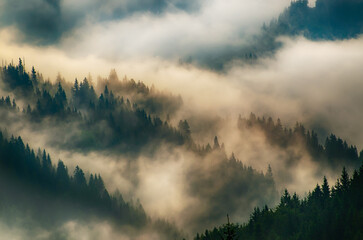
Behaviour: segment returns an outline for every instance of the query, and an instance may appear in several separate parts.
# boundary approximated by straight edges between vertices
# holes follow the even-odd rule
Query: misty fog
[[[44,195],[41,183],[35,182],[34,195],[28,194],[27,185],[16,178],[17,170],[8,178],[4,174],[0,182],[4,186],[2,207],[10,206],[5,215],[0,217],[0,239],[136,239],[193,239],[196,233],[225,224],[229,215],[232,222],[244,223],[250,220],[255,207],[277,207],[285,190],[307,199],[316,185],[321,184],[324,175],[332,187],[344,165],[350,174],[361,165],[363,142],[362,121],[363,85],[363,39],[358,30],[361,19],[349,28],[343,25],[336,29],[323,21],[332,9],[342,3],[338,1],[330,4],[325,0],[293,2],[282,0],[266,1],[145,1],[107,1],[103,4],[90,0],[78,2],[34,0],[17,5],[8,0],[0,0],[0,57],[2,61],[0,76],[0,127],[5,157],[19,137],[35,151],[34,160],[39,161],[44,148],[52,160],[55,175],[59,159],[64,162],[71,181],[75,181],[75,168],[83,169],[87,187],[97,173],[102,177],[112,208],[118,200],[127,206],[128,214],[140,217],[140,227],[132,221],[120,224],[108,215],[89,212],[81,200],[65,202],[57,195]],[[32,222],[37,210],[23,210],[32,204],[40,209],[43,202],[55,214],[47,226],[40,220]],[[328,151],[329,140],[340,144],[353,157],[332,159]],[[321,15],[322,20],[293,14],[295,10],[308,11],[311,16]],[[11,201],[19,196],[31,203],[17,206]],[[287,140],[288,144],[282,144],[275,139]],[[313,146],[322,154],[314,155]],[[363,7],[357,0],[357,9]],[[101,192],[102,201],[108,201]],[[62,209],[53,209],[58,203]],[[344,8],[340,17],[344,18]]]

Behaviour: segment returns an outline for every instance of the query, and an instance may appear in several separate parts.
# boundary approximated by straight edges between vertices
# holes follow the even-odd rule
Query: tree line
[[[48,81],[44,81],[41,75],[37,73],[33,67],[31,73],[27,73],[21,59],[17,65],[10,64],[1,68],[0,74],[7,90],[12,92],[18,98],[28,103],[22,111],[30,122],[44,124],[42,120],[51,118],[54,124],[75,122],[78,127],[77,131],[70,131],[77,135],[67,138],[74,140],[64,147],[75,147],[81,150],[98,149],[117,149],[121,151],[139,152],[141,148],[156,145],[165,142],[176,145],[182,145],[192,140],[178,128],[171,126],[167,118],[163,119],[139,106],[136,102],[144,97],[139,97],[133,103],[131,99],[114,94],[113,90],[109,89],[108,85],[104,85],[104,89],[98,94],[87,78],[82,81],[75,80],[73,86],[69,86],[60,77],[58,82],[53,84]],[[127,93],[134,92],[147,96],[147,101],[152,108],[160,108],[155,105],[161,104],[161,100],[154,100],[159,96],[155,90],[151,90],[142,83],[137,84],[132,80],[121,83]],[[166,102],[174,102],[171,97]],[[120,88],[115,82],[110,83]],[[105,135],[104,131],[110,133]],[[141,105],[146,106],[143,102]]]
[[[243,224],[229,223],[223,225],[195,236],[194,240],[215,240],[224,239],[228,240],[239,239],[243,240],[282,239],[290,240],[297,239],[310,239],[308,240],[319,239],[340,240],[344,239],[355,240],[362,239],[363,235],[363,193],[362,189],[363,183],[363,164],[359,169],[354,171],[351,178],[344,167],[341,176],[337,181],[334,186],[330,187],[325,176],[321,185],[317,184],[313,191],[309,192],[308,196],[304,198],[300,198],[295,192],[292,196],[286,189],[281,198],[280,203],[274,208],[269,208],[267,205],[262,208],[256,207],[252,213],[248,222]]]
[[[348,166],[358,167],[363,159],[363,151],[358,154],[357,146],[350,145],[344,140],[332,134],[326,137],[324,145],[320,143],[318,134],[313,130],[311,131],[306,129],[302,124],[297,122],[293,128],[283,127],[280,119],[277,119],[276,124],[271,117],[265,118],[256,117],[255,113],[251,113],[249,118],[243,118],[240,116],[238,120],[238,128],[242,131],[249,129],[257,129],[263,131],[265,134],[266,138],[270,144],[282,148],[287,148],[292,146],[301,145],[306,149],[313,158],[313,160],[321,162],[333,167],[345,165]]]
[[[26,212],[30,212],[35,216],[43,212],[51,216],[50,218],[61,215],[65,212],[71,211],[76,212],[89,212],[89,217],[93,215],[102,216],[110,219],[121,224],[127,224],[139,226],[145,225],[147,221],[147,217],[141,204],[131,204],[125,201],[120,193],[111,195],[105,187],[102,177],[98,174],[91,174],[87,180],[83,170],[77,165],[72,173],[60,159],[55,167],[50,156],[45,150],[36,152],[30,148],[28,144],[25,145],[20,137],[5,138],[2,132],[0,132],[0,178],[1,190],[0,207],[3,213],[10,208],[14,207]],[[77,216],[70,212],[69,216]],[[52,212],[43,211],[46,209]]]

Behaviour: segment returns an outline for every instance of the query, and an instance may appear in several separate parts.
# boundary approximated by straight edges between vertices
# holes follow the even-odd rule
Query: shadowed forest
[[[0,239],[71,240],[81,239],[160,240],[246,240],[363,239],[363,165],[362,98],[363,28],[363,0],[230,0],[185,0],[131,0],[117,1],[21,0],[18,4],[11,0],[0,0],[0,165]]]
[[[9,224],[27,224],[30,232],[33,226],[52,230],[49,239],[67,238],[59,227],[70,221],[108,221],[116,230],[121,226],[137,236],[136,228],[146,232],[157,231],[158,238],[179,239],[186,237],[186,232],[196,231],[224,222],[227,212],[234,219],[248,219],[246,212],[252,212],[246,224],[229,223],[200,235],[196,235],[195,239],[282,239],[343,238],[359,239],[362,220],[360,202],[362,152],[358,153],[357,147],[330,133],[324,140],[313,130],[308,130],[300,122],[291,128],[283,126],[280,119],[274,120],[270,117],[257,117],[253,112],[246,118],[239,117],[235,121],[235,129],[244,139],[251,134],[259,135],[270,148],[285,153],[281,162],[285,167],[278,170],[282,174],[289,174],[289,169],[309,157],[310,161],[317,166],[317,171],[331,174],[344,171],[335,186],[330,189],[326,177],[322,186],[318,185],[301,198],[295,193],[291,196],[287,190],[281,192],[281,181],[276,185],[274,171],[269,163],[263,172],[237,158],[233,152],[227,152],[223,143],[215,136],[211,143],[197,143],[193,136],[192,126],[185,119],[175,120],[175,112],[184,105],[182,98],[128,79],[119,80],[114,69],[108,78],[98,80],[97,86],[86,78],[81,81],[75,80],[73,84],[69,83],[59,75],[55,83],[45,80],[34,68],[28,73],[20,59],[17,65],[10,64],[1,68],[2,91],[9,93],[0,100],[2,127],[0,150],[1,158],[1,206],[4,220]],[[170,149],[178,148],[178,153],[192,158],[187,167],[183,166],[182,179],[186,194],[203,203],[203,208],[198,204],[186,205],[182,212],[190,214],[185,220],[194,224],[185,231],[173,222],[148,216],[140,201],[130,198],[128,202],[119,190],[112,192],[108,191],[101,174],[84,172],[75,159],[71,165],[76,165],[72,170],[61,160],[52,163],[50,154],[40,148],[34,150],[18,136],[11,135],[12,133],[29,135],[41,129],[48,129],[41,137],[47,142],[44,147],[54,149],[78,152],[86,156],[92,152],[114,156],[123,154],[128,165],[127,171],[131,171],[141,154],[149,157],[147,161],[156,161],[161,144]],[[137,187],[142,176],[138,176],[140,170],[136,168],[125,175]],[[354,170],[353,178],[349,178],[346,168]],[[355,218],[355,225],[343,225]],[[283,195],[278,204],[279,192]],[[286,222],[282,230],[280,222]],[[351,206],[346,214],[346,206]],[[168,149],[168,154],[175,155]]]
[[[278,205],[271,209],[266,204],[263,208],[256,207],[252,213],[248,222],[241,225],[240,224],[228,223],[212,230],[207,230],[202,234],[197,234],[194,239],[361,239],[363,235],[361,227],[362,225],[362,190],[361,192],[363,165],[357,170],[355,170],[352,177],[349,176],[345,168],[343,168],[341,176],[337,181],[334,186],[330,187],[326,178],[324,177],[322,185],[318,185],[309,193],[307,197],[301,198],[295,193],[292,196],[286,189],[284,192]]]

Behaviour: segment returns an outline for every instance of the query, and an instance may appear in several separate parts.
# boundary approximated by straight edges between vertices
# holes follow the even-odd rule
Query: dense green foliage
[[[268,24],[263,26],[261,34],[256,36],[255,43],[249,50],[253,52],[252,56],[259,56],[268,54],[277,50],[282,44],[276,39],[280,36],[295,36],[302,35],[307,38],[313,40],[330,40],[356,38],[362,32],[363,18],[361,13],[363,9],[363,1],[359,0],[317,0],[314,7],[308,7],[308,0],[297,0],[291,2],[290,6],[281,13],[277,19],[273,20]]]
[[[308,0],[292,0],[290,4],[279,16],[267,23],[263,24],[260,32],[253,36],[249,44],[234,46],[226,46],[222,52],[207,52],[196,56],[196,62],[202,66],[221,71],[227,69],[230,62],[237,59],[241,60],[245,63],[255,63],[257,59],[272,56],[284,45],[281,41],[282,36],[294,37],[303,36],[308,39],[313,41],[328,40],[338,40],[356,38],[362,33],[363,29],[363,0],[317,0],[315,6],[309,6]],[[185,59],[186,62],[192,62],[192,60]]]
[[[30,79],[37,79],[28,85],[33,87],[33,93],[26,96],[20,93],[15,94],[16,97],[26,101],[30,104],[22,111],[10,104],[10,108],[17,114],[15,118],[3,119],[11,125],[14,121],[27,122],[36,129],[49,129],[49,142],[68,151],[103,151],[121,153],[130,157],[129,153],[142,154],[153,153],[159,146],[182,147],[190,152],[190,156],[195,159],[184,173],[186,186],[185,191],[196,198],[201,199],[206,203],[205,209],[189,221],[195,222],[195,230],[200,226],[209,226],[211,219],[217,219],[221,222],[226,211],[231,212],[241,208],[237,203],[237,199],[245,202],[244,210],[251,211],[254,204],[274,203],[277,199],[277,192],[272,178],[244,164],[233,156],[227,157],[223,142],[221,146],[216,136],[213,145],[196,145],[191,135],[191,129],[187,120],[180,120],[177,127],[170,126],[168,119],[163,121],[158,116],[149,114],[129,99],[123,96],[118,96],[113,92],[123,93],[127,96],[136,97],[150,101],[155,94],[160,99],[164,95],[156,94],[157,90],[151,90],[141,83],[125,80],[119,82],[112,72],[109,79],[103,80],[104,87],[98,96],[92,84],[86,79],[81,82],[75,81],[73,86],[68,86],[59,76],[57,84],[42,81],[33,68]],[[21,61],[17,67],[9,66],[19,73],[11,77],[7,73],[8,67],[4,67],[2,71],[3,76],[8,76],[6,84],[14,93],[18,88],[23,89],[22,85],[16,84],[20,81],[21,75],[19,69],[23,69]],[[218,212],[212,210],[215,206],[219,206],[224,203],[228,203],[225,208],[220,208]],[[137,182],[139,176],[131,176],[130,181]],[[0,113],[9,113],[7,104]],[[7,97],[3,102],[11,102],[11,98]],[[138,158],[132,154],[130,160]],[[166,109],[163,105],[160,109]],[[253,183],[256,187],[252,187]]]
[[[168,119],[163,120],[154,113],[163,111],[163,115],[167,116],[177,110],[181,103],[181,98],[163,94],[150,89],[140,82],[136,84],[134,80],[120,82],[111,75],[111,81],[105,81],[115,88],[117,92],[122,93],[133,98],[135,102],[123,96],[117,96],[102,82],[103,89],[98,97],[93,86],[86,78],[80,84],[76,78],[73,87],[68,86],[59,76],[59,81],[55,84],[43,80],[33,67],[31,73],[26,73],[21,58],[16,66],[11,64],[2,68],[0,75],[5,85],[5,90],[14,93],[15,97],[28,103],[28,107],[24,107],[24,118],[34,124],[41,123],[43,127],[58,127],[60,123],[70,123],[75,124],[77,129],[60,135],[57,143],[67,148],[75,148],[83,151],[112,149],[112,151],[138,153],[143,148],[153,149],[162,142],[179,146],[185,144],[191,147],[195,147],[190,137],[168,123]],[[75,126],[61,126],[65,128],[74,128]],[[144,108],[138,106],[138,101]],[[66,88],[63,87],[61,81],[66,86]],[[52,121],[42,121],[52,119]]]
[[[356,146],[348,145],[347,142],[338,137],[333,134],[326,138],[324,146],[319,143],[319,138],[316,132],[307,130],[302,124],[296,123],[294,129],[283,127],[279,118],[276,124],[270,116],[268,119],[256,117],[255,114],[251,113],[249,118],[247,119],[239,117],[238,122],[238,126],[241,131],[248,129],[255,129],[263,131],[269,143],[280,148],[286,148],[299,145],[304,147],[312,157],[312,159],[330,167],[345,166],[359,167],[363,156],[361,152],[359,157]]]
[[[122,96],[127,99],[127,98],[132,99],[132,102],[136,103],[139,108],[145,109],[146,112],[158,115],[159,116],[165,118],[169,115],[171,116],[180,109],[183,103],[182,99],[180,95],[176,97],[170,93],[158,91],[153,85],[149,88],[147,85],[140,81],[136,81],[132,79],[128,80],[126,76],[121,80],[118,76],[115,70],[111,70],[108,78],[103,79],[99,79],[97,86],[99,92],[103,91],[107,85],[109,89],[112,89],[113,93],[118,96]]]
[[[8,141],[0,131],[0,207],[3,217],[7,215],[7,210],[10,216],[14,217],[18,216],[10,213],[13,209],[22,212],[23,215],[29,214],[42,223],[47,224],[53,221],[62,221],[66,218],[70,219],[85,215],[89,217],[95,216],[108,218],[120,224],[127,224],[141,226],[146,224],[147,219],[144,211],[141,205],[133,205],[124,201],[121,194],[110,195],[104,185],[102,178],[99,174],[90,174],[88,181],[82,169],[77,166],[71,175],[63,162],[60,160],[55,168],[52,163],[50,156],[45,150],[41,151],[39,150],[37,154],[27,145],[25,145],[20,137],[16,138],[12,137]],[[51,216],[48,212],[52,212]]]
[[[268,31],[278,32],[281,34],[289,34],[294,35],[303,32],[304,36],[313,39],[344,39],[358,36],[362,30],[363,19],[361,13],[363,9],[363,1],[359,0],[317,0],[313,8],[308,7],[308,0],[298,0],[291,3],[291,5],[281,14],[276,22],[272,22]]]
[[[220,227],[196,236],[195,240],[239,239],[250,240],[256,239],[260,240],[265,239],[310,239],[324,239],[335,240],[350,239],[355,240],[362,239],[363,235],[363,164],[358,171],[355,171],[351,179],[344,168],[340,177],[335,185],[331,190],[325,177],[322,185],[317,185],[315,189],[305,198],[301,199],[294,193],[292,197],[286,189],[277,208],[271,209],[266,206],[261,209],[257,207],[253,212],[248,223],[240,225],[238,224],[227,224]]]
[[[107,153],[125,154],[129,165],[140,154],[155,153],[161,145],[186,150],[186,155],[194,161],[186,161],[188,166],[183,168],[184,193],[203,203],[203,209],[187,209],[186,215],[192,230],[202,229],[223,222],[226,213],[230,213],[232,218],[242,216],[252,210],[254,206],[273,205],[279,200],[271,168],[264,173],[246,165],[232,154],[228,157],[223,144],[215,136],[213,144],[199,145],[194,142],[191,127],[186,119],[180,120],[176,126],[171,126],[169,118],[182,102],[180,98],[158,92],[142,83],[125,79],[120,82],[113,71],[107,79],[101,79],[96,88],[87,78],[80,82],[76,79],[74,84],[69,84],[59,76],[55,84],[45,80],[33,69],[29,74],[25,70],[21,59],[18,64],[2,67],[0,74],[3,90],[14,97],[3,97],[0,101],[0,113],[2,117],[2,126],[11,129],[19,123],[34,132],[46,129],[45,137],[50,145],[69,151],[107,151]],[[140,204],[132,204],[125,202],[120,194],[109,194],[104,185],[101,176],[94,174],[87,175],[77,166],[71,175],[63,162],[59,161],[57,167],[53,166],[49,155],[44,151],[35,152],[22,142],[21,137],[8,139],[0,135],[0,186],[3,190],[0,194],[0,209],[4,215],[12,216],[29,215],[31,219],[36,218],[41,223],[56,225],[55,222],[75,218],[87,219],[94,217],[109,219],[118,224],[140,227],[150,226],[150,222]],[[331,210],[333,205],[339,209],[340,200],[335,200],[341,191],[342,186],[353,185],[355,177],[351,181],[345,177],[331,192],[326,185],[317,187],[306,199],[300,200],[296,195],[290,196],[286,190],[279,206],[272,210],[267,207],[261,209],[256,207],[248,224],[244,225],[228,224],[212,231],[208,231],[197,239],[241,238],[246,239],[307,239],[315,234],[325,237],[324,233],[317,233],[314,226],[322,222],[314,222],[312,206],[323,212],[316,221],[325,221],[324,216]],[[242,131],[261,131],[272,146],[288,153],[283,163],[287,165],[302,160],[301,156],[295,156],[291,148],[299,147],[323,168],[327,166],[334,171],[344,165],[350,168],[356,167],[362,161],[362,154],[358,155],[357,148],[331,134],[322,145],[316,132],[306,130],[304,126],[298,123],[293,129],[284,128],[279,120],[275,123],[271,118],[258,118],[252,113],[248,119],[238,118],[238,128]],[[180,236],[172,224],[162,221],[155,221],[152,226],[168,233],[168,236]],[[130,182],[138,182],[140,176],[132,172]],[[325,200],[311,200],[323,194]],[[338,222],[326,222],[331,227],[337,226]],[[286,228],[278,228],[280,222],[286,224]],[[49,220],[47,212],[54,213]],[[344,230],[342,237],[348,236]],[[327,219],[334,219],[332,215]],[[359,216],[353,216],[359,220]]]
[[[254,206],[262,206],[265,204],[275,204],[278,200],[278,195],[273,177],[271,168],[269,167],[265,174],[243,163],[232,154],[230,157],[227,157],[222,149],[215,144],[210,154],[199,160],[187,173],[186,188],[189,194],[195,198],[200,199],[203,204],[204,211],[199,215],[196,214],[191,221],[195,225],[194,229],[198,230],[199,226],[211,226],[211,223],[219,222],[223,222],[226,214],[230,212],[232,217],[243,216],[243,213],[252,211]]]

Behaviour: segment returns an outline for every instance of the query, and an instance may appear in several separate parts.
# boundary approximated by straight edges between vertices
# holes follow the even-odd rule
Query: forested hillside
[[[272,145],[283,149],[287,149],[296,146],[302,146],[311,156],[314,161],[322,165],[322,167],[336,168],[336,167],[340,168],[344,166],[348,166],[354,168],[358,168],[363,160],[362,150],[359,154],[356,146],[350,145],[344,140],[332,133],[326,137],[324,143],[322,144],[317,133],[313,130],[308,130],[300,123],[296,122],[294,128],[289,128],[283,127],[280,119],[277,119],[276,124],[271,117],[265,118],[256,117],[256,114],[251,113],[248,119],[240,116],[238,120],[238,127],[241,132],[251,130],[262,131],[266,137],[267,141]],[[295,161],[300,160],[296,158]]]
[[[1,112],[4,118],[3,127],[10,131],[16,123],[27,123],[31,131],[46,129],[52,134],[46,134],[46,138],[57,147],[68,151],[73,150],[82,152],[107,151],[127,155],[142,155],[141,149],[152,149],[148,153],[156,154],[159,145],[164,144],[173,148],[181,147],[190,152],[193,161],[185,170],[186,193],[199,201],[204,201],[205,208],[195,211],[196,205],[190,206],[190,211],[194,211],[193,216],[187,220],[193,222],[196,230],[200,226],[210,226],[214,221],[223,222],[224,211],[236,211],[242,207],[236,203],[237,198],[245,203],[244,208],[251,210],[256,203],[261,205],[267,202],[272,203],[276,200],[277,193],[271,172],[264,174],[244,164],[233,155],[228,158],[222,142],[221,146],[216,136],[213,145],[207,143],[203,145],[195,144],[191,134],[190,126],[186,120],[180,120],[176,128],[167,121],[172,112],[163,112],[166,119],[162,120],[152,111],[148,112],[132,102],[136,92],[138,101],[145,100],[160,109],[172,102],[164,99],[159,107],[158,102],[153,102],[153,98],[148,96],[152,91],[155,96],[157,90],[149,90],[143,83],[135,84],[134,80],[121,82],[111,77],[110,88],[106,84],[98,97],[93,86],[85,79],[79,83],[77,79],[71,87],[62,79],[55,84],[42,80],[41,75],[36,73],[33,67],[31,73],[26,72],[20,59],[19,64],[15,66],[11,65],[3,67],[1,75],[3,79],[4,90],[13,93],[14,98],[6,97],[1,100]],[[50,162],[50,157],[44,153],[36,155],[27,147],[29,156],[23,158],[30,158],[29,163],[19,156],[15,162],[17,166],[31,172],[26,164],[34,165],[35,171],[41,171],[30,176],[32,180],[39,184],[46,182],[49,189],[59,185],[66,189],[63,197],[63,191],[53,191],[51,197],[79,203],[82,207],[86,203],[85,209],[92,195],[94,181],[103,181],[98,175],[90,175],[86,182],[82,169],[76,168],[74,175],[69,177],[62,161],[57,169],[53,168]],[[125,210],[128,214],[121,212],[118,218],[119,208],[129,207],[122,199],[114,198],[101,188],[99,195],[95,195],[97,207],[102,209],[102,214],[113,216],[124,224],[147,224],[147,218],[141,207],[141,213]],[[9,144],[14,143],[23,146],[22,139],[11,139]],[[12,154],[6,147],[3,151],[5,155],[4,159],[12,159],[5,154]],[[114,88],[119,92],[131,97],[130,99],[113,92]],[[16,171],[12,176],[16,178],[16,172],[22,178],[28,176]],[[132,175],[130,181],[138,181],[136,176]],[[12,181],[11,178],[5,177],[3,182]],[[45,174],[47,179],[37,179]],[[221,204],[226,202],[225,208],[220,208]],[[35,214],[43,209],[34,209]],[[58,174],[65,179],[57,179]],[[49,168],[48,174],[42,172]],[[168,95],[169,99],[173,99],[172,95]],[[213,191],[205,190],[212,187]],[[252,187],[252,182],[258,189]],[[6,139],[2,140],[7,143]],[[66,216],[70,217],[63,211]]]
[[[323,179],[322,185],[316,185],[315,189],[305,197],[301,198],[295,193],[291,195],[286,189],[283,195],[282,194],[280,203],[276,207],[270,208],[266,206],[262,208],[256,207],[252,213],[248,222],[244,224],[228,223],[218,228],[211,230],[206,230],[204,234],[199,234],[194,238],[195,240],[206,239],[212,240],[217,239],[301,239],[352,239],[357,240],[363,238],[363,208],[362,204],[363,200],[362,188],[363,184],[363,165],[354,172],[351,178],[344,168],[340,177],[334,186],[330,187],[326,178]]]
[[[183,101],[180,96],[176,97],[169,93],[163,93],[140,82],[125,79],[120,81],[113,70],[108,78],[100,78],[96,86],[88,78],[70,84],[59,75],[56,82],[45,81],[33,66],[32,72],[27,72],[20,58],[18,65],[3,66],[1,70],[1,89],[7,94],[0,99],[0,113],[3,119],[1,125],[8,136],[14,131],[27,134],[28,139],[33,133],[55,152],[81,153],[89,158],[87,164],[103,164],[102,157],[121,156],[121,159],[112,160],[113,166],[126,165],[125,171],[117,172],[117,176],[132,185],[129,195],[139,191],[142,186],[143,176],[139,174],[144,164],[174,164],[179,161],[179,172],[175,173],[183,187],[177,193],[189,200],[181,206],[182,216],[177,222],[182,228],[188,224],[187,232],[192,233],[223,223],[228,212],[232,219],[245,220],[255,207],[254,215],[271,214],[275,212],[263,205],[275,206],[282,184],[287,184],[285,177],[290,175],[291,181],[295,181],[290,172],[292,165],[306,161],[305,154],[315,162],[322,173],[326,169],[333,173],[344,166],[354,169],[361,163],[363,153],[358,154],[357,148],[331,133],[323,145],[315,131],[307,129],[298,122],[293,129],[284,127],[279,119],[275,123],[271,118],[257,117],[251,112],[249,119],[239,117],[235,128],[242,139],[249,134],[260,136],[261,132],[264,139],[259,147],[278,149],[282,164],[290,167],[277,169],[279,176],[275,176],[269,163],[259,169],[242,153],[242,157],[227,151],[216,135],[212,144],[199,141],[187,119],[175,119]],[[3,212],[15,211],[13,222],[20,216],[36,218],[35,225],[43,223],[51,229],[65,222],[73,220],[106,219],[116,226],[128,226],[132,228],[153,229],[164,238],[181,239],[183,235],[174,224],[175,219],[172,215],[166,220],[152,220],[140,203],[128,203],[119,192],[109,193],[100,174],[87,174],[78,166],[70,172],[61,160],[54,167],[49,155],[43,150],[36,153],[19,137],[5,137],[1,134],[1,182],[3,190],[1,200]],[[227,225],[202,235],[202,239],[222,234],[227,226],[244,238],[255,235],[242,229],[251,229],[243,225]],[[284,201],[290,201],[302,208],[308,206],[319,190],[315,189],[306,199],[302,200],[285,192]],[[77,158],[67,161],[77,166]],[[95,153],[99,154],[97,160],[89,156]],[[291,149],[302,149],[304,155],[300,152]],[[143,204],[153,204],[146,199]],[[53,213],[51,218],[47,217],[49,212]],[[276,233],[265,233],[272,237]],[[265,140],[271,146],[265,147]],[[276,186],[276,177],[280,185]],[[337,186],[333,192],[339,192]],[[145,157],[147,162],[140,162]],[[160,194],[160,199],[167,197]]]
[[[0,240],[238,240],[303,240],[307,239],[346,240],[363,239],[363,151],[362,112],[363,100],[363,0],[109,0],[105,1],[87,0],[0,0]]]
[[[116,95],[106,84],[98,96],[94,88],[86,78],[80,82],[76,79],[72,88],[60,78],[56,84],[43,80],[40,74],[37,74],[33,66],[31,74],[25,71],[22,61],[19,58],[19,64],[15,66],[11,64],[2,68],[1,74],[5,90],[14,94],[16,99],[28,104],[22,107],[20,117],[39,127],[54,127],[59,133],[56,143],[66,148],[74,148],[82,151],[112,149],[112,151],[136,153],[144,147],[159,145],[161,141],[180,146],[185,143],[193,145],[187,131],[190,126],[185,126],[186,129],[178,129],[172,126],[167,121],[167,117],[163,120],[154,113],[162,112],[165,117],[171,115],[181,103],[180,97],[174,97],[151,90],[140,82],[136,84],[134,80],[119,82],[112,74],[110,83],[117,91],[126,95]],[[73,131],[62,132],[63,128],[75,129]],[[62,129],[58,129],[61,122]],[[132,97],[132,99],[127,98],[126,96]]]
[[[60,160],[54,165],[49,154],[39,149],[37,153],[22,141],[21,137],[6,139],[0,131],[0,185],[1,189],[0,198],[1,219],[5,220],[10,224],[16,225],[21,218],[24,225],[29,225],[29,230],[33,227],[40,227],[54,231],[68,221],[89,221],[96,219],[110,221],[115,228],[130,227],[141,229],[152,227],[161,234],[160,238],[181,238],[180,234],[176,228],[168,223],[160,220],[153,222],[146,214],[142,206],[138,201],[133,203],[125,202],[121,193],[117,192],[110,194],[105,187],[102,177],[97,173],[86,176],[83,170],[78,166],[72,171]],[[56,240],[58,236],[56,230],[51,237]]]
[[[200,60],[202,65],[221,71],[226,68],[231,61],[238,59],[246,63],[256,63],[258,59],[273,55],[285,45],[281,40],[282,37],[293,37],[291,38],[302,37],[315,41],[333,41],[354,38],[358,38],[362,31],[363,20],[362,18],[363,2],[360,0],[318,0],[314,1],[302,0],[295,0],[290,2],[289,6],[284,9],[281,14],[266,22],[261,27],[260,32],[251,37],[252,41],[243,46],[230,46],[221,54],[208,55]]]

